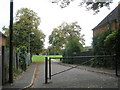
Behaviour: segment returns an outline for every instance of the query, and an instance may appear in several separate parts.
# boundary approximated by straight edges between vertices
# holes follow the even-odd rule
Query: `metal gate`
[[[61,62],[61,59],[74,59],[87,58],[102,58],[111,57],[115,62],[115,73],[117,77],[118,75],[118,62],[116,58],[116,55],[103,55],[99,56],[78,56],[64,57],[45,57],[45,84],[49,83],[48,82],[48,78],[50,80],[53,78],[51,77],[61,73],[68,71],[74,68],[76,68],[81,65],[83,65],[93,60],[94,59],[91,59],[82,63],[79,65],[74,66],[69,68],[62,71],[60,71],[56,73],[52,74],[51,71],[52,69],[51,68],[52,62],[51,64],[51,59],[60,59]]]

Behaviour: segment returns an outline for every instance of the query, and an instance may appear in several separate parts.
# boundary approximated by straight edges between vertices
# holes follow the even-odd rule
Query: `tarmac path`
[[[38,67],[38,71],[36,75],[35,81],[34,82],[34,86],[33,84],[32,88],[116,88],[120,87],[118,85],[118,77],[110,76],[106,75],[93,72],[90,72],[88,71],[75,68],[66,72],[53,76],[51,81],[47,84],[45,84],[44,75],[44,63],[40,63]],[[52,62],[52,74],[54,74],[54,73],[70,68],[59,64],[58,63],[60,62]]]

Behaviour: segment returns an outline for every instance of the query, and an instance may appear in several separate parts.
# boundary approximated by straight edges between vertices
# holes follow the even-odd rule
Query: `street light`
[[[10,35],[9,44],[10,42],[9,51],[9,83],[13,83],[13,0],[10,0]]]
[[[34,34],[32,31],[30,34],[29,32],[29,45],[28,49],[29,59],[30,63],[32,63],[30,50],[30,43],[31,35],[35,35]]]

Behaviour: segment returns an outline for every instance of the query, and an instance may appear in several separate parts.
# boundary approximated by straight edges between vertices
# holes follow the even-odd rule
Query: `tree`
[[[93,10],[97,13],[101,10],[99,9],[105,6],[108,7],[109,10],[109,7],[113,0],[83,0],[79,2],[81,3],[79,5],[81,6],[86,5],[86,9],[89,10]],[[68,4],[69,6],[71,2],[76,1],[74,0],[52,0],[52,3],[58,3],[56,4],[60,5],[61,8],[64,8],[68,6]]]
[[[104,43],[105,38],[112,32],[109,30],[105,30],[105,31],[101,33],[94,36],[93,37],[93,44],[92,42],[93,46],[94,54],[97,55],[105,55],[111,53],[109,52],[108,52],[104,49],[106,49]]]
[[[42,53],[44,47],[44,43],[45,39],[44,41],[45,36],[42,31],[36,30],[35,30],[33,34],[30,34],[30,53],[34,54],[38,54],[37,55],[41,53]]]
[[[37,49],[38,49],[38,50],[39,52],[40,54],[40,50],[39,49],[42,49],[43,48],[43,44],[45,36],[42,32],[43,31],[39,30],[38,26],[40,25],[40,17],[37,16],[37,12],[36,14],[34,11],[27,8],[21,8],[21,9],[17,11],[16,15],[13,30],[14,28],[13,32],[14,36],[13,34],[14,42],[13,40],[14,44],[14,48],[16,49],[22,46],[26,46],[28,48],[30,45],[31,43],[32,47],[31,49],[32,49],[31,53],[32,52],[32,53],[36,51],[32,51],[34,50]],[[9,29],[4,29],[5,31],[5,33],[8,37],[9,39]],[[34,34],[34,38],[30,36],[32,35],[30,34]],[[29,41],[35,41],[33,42],[29,43],[31,42]],[[29,49],[27,49],[28,51],[29,53]],[[34,47],[35,49],[33,49]]]
[[[81,43],[76,40],[70,40],[66,45],[64,51],[64,56],[75,56],[79,55],[79,54],[83,49],[83,45]]]
[[[76,40],[84,45],[84,40],[83,36],[85,35],[81,35],[80,30],[81,32],[81,27],[76,23],[78,22],[73,22],[75,23],[66,24],[68,23],[63,23],[59,26],[58,27],[58,28],[53,29],[52,33],[49,37],[49,42],[51,45],[51,47],[54,47],[55,51],[56,49],[58,53],[61,53],[65,47],[65,46],[68,42],[69,41],[73,39]]]
[[[77,56],[79,56],[80,53],[83,49],[83,45],[78,41],[73,39],[69,41],[66,45],[64,50],[63,57]],[[74,60],[76,59],[63,59],[63,62],[68,63],[74,63]]]
[[[120,52],[120,49],[118,48],[120,44],[120,39],[119,41],[120,35],[119,30],[112,31],[108,30],[105,31],[93,37],[93,44],[94,54],[97,55],[112,55],[117,54],[117,56],[119,56],[117,52]],[[92,62],[91,60],[91,65],[93,66],[108,67],[114,68],[115,60],[114,62],[113,58],[109,57],[110,58],[104,58],[102,59],[103,58],[99,59],[101,58],[94,59]]]
[[[113,54],[118,54],[116,55],[120,56],[120,47],[119,49],[120,43],[120,29],[114,31],[106,37],[104,41],[104,46],[105,44],[106,50],[107,52],[111,52]]]

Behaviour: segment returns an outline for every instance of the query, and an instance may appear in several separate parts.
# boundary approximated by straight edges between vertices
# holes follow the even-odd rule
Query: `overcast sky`
[[[85,42],[86,46],[90,46],[92,42],[92,38],[93,34],[92,29],[112,11],[118,4],[118,3],[120,0],[113,0],[114,2],[110,5],[111,9],[109,10],[105,7],[101,9],[101,10],[97,15],[93,15],[94,12],[92,10],[90,11],[86,11],[86,9],[87,8],[78,6],[80,1],[81,0],[76,0],[73,2],[67,7],[63,9],[62,9],[56,4],[54,4],[50,3],[50,0],[13,0],[14,2],[14,18],[18,9],[23,8],[29,8],[36,12],[41,19],[41,23],[39,27],[43,32],[46,36],[45,48],[46,47],[48,46],[48,37],[51,33],[53,29],[60,25],[61,25],[62,22],[66,22],[69,23],[77,21],[79,25],[80,25],[82,29],[81,33],[85,35]],[[9,17],[10,9],[9,11],[10,4],[10,0],[0,0],[0,12],[1,10],[0,19],[0,31],[1,31],[3,26],[4,26],[8,27],[9,23]]]

